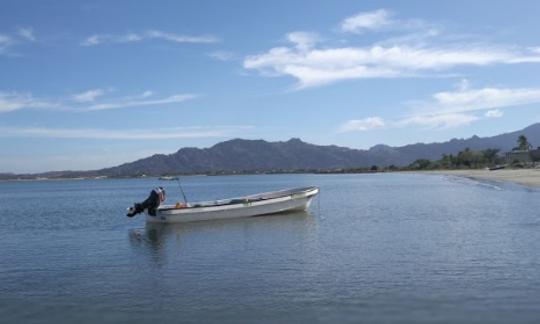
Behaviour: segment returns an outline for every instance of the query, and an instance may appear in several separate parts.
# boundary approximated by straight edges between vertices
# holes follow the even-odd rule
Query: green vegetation
[[[527,151],[531,149],[532,147],[532,146],[528,141],[528,140],[525,135],[520,135],[518,138],[517,143],[518,141],[518,146],[513,150],[522,150]]]
[[[410,164],[407,169],[412,170],[456,169],[473,169],[489,167],[505,163],[504,158],[499,155],[499,149],[473,150],[467,148],[461,151],[456,156],[443,154],[441,159],[433,161],[425,159],[419,159]],[[513,148],[512,153],[506,153],[516,157],[510,165],[512,167],[523,167],[531,161],[529,157],[532,147],[526,136],[520,135],[517,140],[518,147]],[[531,156],[532,161],[537,161],[537,158]]]
[[[468,169],[483,168],[495,165],[503,162],[501,157],[498,156],[499,150],[497,149],[489,149],[476,151],[466,148],[465,150],[461,151],[456,155],[448,154],[443,154],[441,159],[435,161],[424,159],[418,159],[409,165],[408,169],[415,170],[451,169]]]

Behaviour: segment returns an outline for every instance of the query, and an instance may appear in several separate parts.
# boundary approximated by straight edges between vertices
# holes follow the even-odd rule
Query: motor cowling
[[[129,208],[127,215],[128,217],[132,217],[147,210],[148,214],[152,216],[155,216],[158,208],[163,201],[164,201],[166,197],[165,194],[165,190],[161,187],[153,189],[150,193],[149,197],[141,203],[135,203],[133,207]]]

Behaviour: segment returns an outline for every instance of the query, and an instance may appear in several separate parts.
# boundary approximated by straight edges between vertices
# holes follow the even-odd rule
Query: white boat
[[[247,217],[280,213],[294,211],[304,210],[308,208],[313,198],[320,190],[316,187],[304,187],[264,193],[237,198],[227,199],[215,201],[209,201],[185,204],[169,205],[165,205],[159,206],[155,216],[147,214],[146,221],[152,223],[175,223]]]

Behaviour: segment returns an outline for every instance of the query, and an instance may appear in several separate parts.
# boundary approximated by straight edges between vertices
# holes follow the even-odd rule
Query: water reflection
[[[307,212],[303,211],[281,214],[233,219],[171,224],[164,224],[146,223],[145,228],[133,229],[128,231],[129,240],[132,247],[138,252],[150,256],[157,265],[167,263],[167,259],[173,256],[202,253],[207,253],[209,248],[215,250],[223,246],[232,245],[241,250],[252,249],[254,245],[263,245],[272,246],[275,240],[292,237],[297,241],[309,242],[315,240],[317,229],[317,217]]]
[[[260,322],[386,322],[483,322],[487,323],[538,322],[540,293],[540,229],[539,225],[540,191],[527,191],[521,187],[501,186],[502,190],[468,181],[453,181],[435,176],[396,173],[373,175],[289,175],[192,178],[193,199],[202,199],[314,184],[321,187],[320,208],[315,200],[311,207],[312,214],[300,213],[221,221],[168,225],[144,225],[143,219],[130,219],[118,214],[137,197],[145,195],[155,180],[139,179],[2,184],[0,188],[0,205],[6,217],[0,217],[0,317],[5,323],[112,322],[186,322],[217,323]]]

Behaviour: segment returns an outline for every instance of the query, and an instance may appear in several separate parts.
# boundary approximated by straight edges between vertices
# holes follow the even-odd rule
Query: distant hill
[[[11,179],[16,176],[15,174],[11,173],[0,173],[0,180],[6,180]]]
[[[168,155],[159,154],[130,163],[111,168],[100,170],[100,174],[110,176],[123,176],[135,174],[160,175],[164,174],[187,173],[195,174],[213,172],[235,172],[279,170],[314,169],[352,167],[362,164],[377,163],[382,159],[364,150],[357,150],[335,146],[322,146],[306,143],[298,139],[294,138],[284,142],[269,142],[262,140],[250,140],[236,139],[219,143],[209,148],[202,149],[194,148],[183,148],[175,153]]]
[[[540,123],[536,123],[518,131],[498,135],[490,137],[483,137],[473,136],[467,139],[453,139],[447,142],[426,144],[419,143],[395,148],[399,153],[401,159],[399,165],[407,164],[419,158],[434,159],[439,159],[442,154],[454,154],[468,147],[474,150],[480,150],[490,148],[500,149],[502,153],[508,151],[517,146],[517,139],[519,135],[525,135],[534,146],[540,146]]]
[[[420,158],[431,159],[439,159],[442,154],[454,154],[468,147],[475,150],[497,148],[504,152],[512,149],[516,144],[518,136],[524,134],[532,144],[540,145],[540,122],[519,131],[483,138],[476,136],[466,139],[453,139],[447,142],[426,144],[420,143],[397,147],[392,147],[385,145],[377,145],[367,150],[360,150],[332,145],[324,146],[307,143],[295,138],[282,142],[269,142],[262,140],[253,140],[235,139],[219,143],[209,148],[183,148],[172,154],[158,154],[114,167],[91,171],[66,171],[48,172],[33,176],[56,178],[60,177],[101,176],[118,177],[143,175],[187,174],[249,172],[280,170],[296,170],[368,167],[372,165],[385,166],[393,165],[404,166]]]

